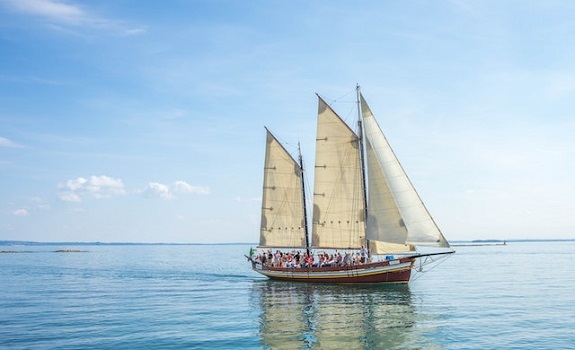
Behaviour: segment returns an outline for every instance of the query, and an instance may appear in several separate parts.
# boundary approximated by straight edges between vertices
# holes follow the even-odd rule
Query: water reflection
[[[406,348],[407,344],[414,345],[415,335],[415,314],[408,285],[378,286],[318,285],[272,281],[253,282],[252,304],[261,311],[259,323],[261,341],[265,349],[380,349]]]

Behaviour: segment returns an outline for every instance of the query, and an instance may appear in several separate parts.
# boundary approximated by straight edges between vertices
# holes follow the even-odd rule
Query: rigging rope
[[[426,273],[431,271],[444,262],[454,254],[447,254],[449,255],[445,255],[438,257],[440,258],[435,259],[430,256],[425,257],[424,261],[419,260],[420,265],[418,269],[413,269],[416,273],[412,279],[412,281],[414,281],[418,279]],[[425,271],[423,270],[423,266],[424,266],[435,263],[437,263]],[[430,262],[426,262],[429,258]]]

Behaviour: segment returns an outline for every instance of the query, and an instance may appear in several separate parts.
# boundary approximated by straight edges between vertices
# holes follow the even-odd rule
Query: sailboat
[[[455,253],[431,216],[399,162],[357,85],[356,89],[358,124],[356,133],[318,94],[318,110],[311,235],[308,231],[308,215],[304,169],[301,150],[297,161],[267,128],[259,245],[247,255],[253,270],[272,279],[288,281],[318,283],[409,283],[413,269],[421,267],[423,262],[440,255]]]

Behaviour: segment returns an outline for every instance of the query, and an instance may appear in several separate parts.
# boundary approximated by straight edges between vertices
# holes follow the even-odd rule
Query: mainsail
[[[312,247],[325,248],[361,248],[365,239],[364,210],[364,195],[358,137],[347,125],[323,100],[319,98],[314,184],[313,203],[313,216]]]
[[[260,247],[306,247],[304,212],[302,197],[302,169],[298,164],[272,134],[267,129],[263,192],[260,237]]]
[[[449,244],[430,215],[387,141],[364,98],[360,95],[362,115],[366,141],[368,167],[369,171],[368,186],[369,197],[368,212],[367,238],[394,243],[403,243],[411,245],[419,245],[445,247],[449,247]]]

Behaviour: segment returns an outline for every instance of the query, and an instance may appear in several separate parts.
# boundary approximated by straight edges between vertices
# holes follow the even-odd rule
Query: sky
[[[198,243],[257,242],[259,230],[266,125],[295,154],[299,141],[307,164],[313,164],[318,92],[348,122],[354,117],[353,92],[357,83],[425,204],[448,240],[575,238],[575,20],[575,1],[457,1],[373,1],[179,0],[157,1],[125,0],[0,0],[0,240],[24,240],[54,242],[149,242]]]

